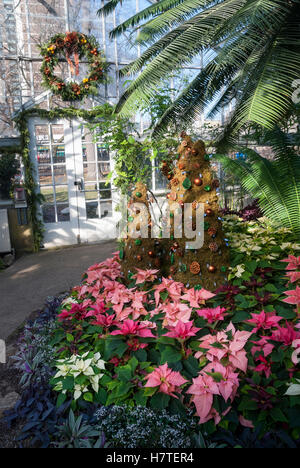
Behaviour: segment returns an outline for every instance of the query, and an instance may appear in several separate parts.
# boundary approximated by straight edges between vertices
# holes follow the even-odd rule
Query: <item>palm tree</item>
[[[238,160],[234,160],[224,155],[215,155],[214,159],[222,163],[223,168],[229,173],[238,177],[243,187],[254,199],[258,199],[259,205],[264,214],[270,219],[278,223],[278,225],[288,228],[295,233],[298,239],[300,235],[300,159],[299,152],[294,148],[292,138],[277,127],[275,127],[270,131],[266,131],[263,137],[265,142],[272,148],[274,156],[271,161],[261,156],[255,151],[249,148],[240,148],[240,150],[248,156],[246,161]]]
[[[180,117],[183,125],[192,121],[197,113],[210,103],[215,102],[209,116],[215,115],[225,105],[234,99],[235,104],[234,109],[225,129],[227,140],[242,128],[244,124],[251,122],[270,128],[286,114],[292,105],[293,81],[300,78],[300,0],[160,0],[116,27],[111,33],[111,37],[117,36],[126,30],[138,30],[138,42],[147,47],[140,57],[121,70],[122,75],[132,75],[136,76],[119,101],[117,109],[125,115],[129,114],[139,106],[141,102],[147,102],[155,93],[159,83],[182,65],[191,63],[200,52],[211,51],[203,68],[200,72],[168,108],[154,129],[154,135],[164,132],[169,125]],[[110,0],[100,12],[107,14],[113,10],[122,0]]]

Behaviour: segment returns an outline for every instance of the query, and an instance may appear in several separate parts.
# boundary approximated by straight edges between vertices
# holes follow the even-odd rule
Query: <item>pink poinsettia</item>
[[[82,304],[72,304],[72,305],[70,309],[71,310],[63,309],[58,316],[58,320],[60,321],[76,319],[77,320],[82,320],[85,318],[86,314],[86,310],[83,306]]]
[[[205,301],[215,296],[215,294],[211,293],[212,292],[205,290],[203,287],[200,291],[196,289],[192,288],[185,291],[187,292],[180,298],[185,301],[189,302],[190,306],[194,308],[198,308],[201,305],[205,303]]]
[[[154,287],[155,291],[154,297],[155,296],[156,305],[158,305],[161,301],[160,293],[163,292],[167,291],[168,293],[168,297],[171,301],[176,302],[180,300],[184,287],[183,283],[177,282],[171,279],[165,278],[163,276],[161,284],[157,285]]]
[[[193,310],[186,305],[188,304],[178,303],[170,303],[172,302],[166,304],[162,304],[157,311],[162,312],[165,314],[163,321],[163,327],[175,327],[179,320],[180,321],[186,323],[190,321],[191,314]]]
[[[293,342],[295,340],[299,338],[300,338],[300,332],[296,331],[295,330],[293,326],[291,325],[286,321],[286,326],[284,327],[277,327],[277,329],[273,331],[270,340],[280,342],[286,346],[290,346]]]
[[[108,328],[116,324],[115,315],[116,314],[111,315],[107,314],[100,314],[102,315],[97,315],[95,316],[95,320],[91,322],[94,325],[100,326],[104,328]]]
[[[224,319],[228,314],[225,313],[227,309],[219,306],[215,308],[209,308],[198,310],[197,309],[197,314],[207,320],[209,324],[215,323],[215,322],[219,321],[223,321]]]
[[[236,331],[232,323],[230,323],[225,331],[218,332],[214,335],[206,335],[200,339],[200,348],[207,350],[208,351],[200,351],[195,354],[196,359],[205,357],[210,361],[219,361],[225,357],[228,359],[233,368],[237,368],[246,373],[248,362],[245,350],[243,349],[247,341],[252,333],[244,331]],[[229,340],[229,331],[232,337]]]
[[[86,317],[93,316],[97,316],[105,313],[107,309],[103,301],[99,301],[101,302],[96,303],[92,308],[86,315]]]
[[[263,356],[261,355],[255,360],[262,361],[260,362],[262,363],[255,367],[254,371],[259,372],[264,372],[267,378],[269,378],[271,374],[271,365],[272,363],[266,360],[267,359]]]
[[[197,414],[199,416],[201,424],[207,421],[207,418],[212,408],[213,400],[213,395],[221,395],[217,384],[212,377],[206,374],[200,373],[198,377],[193,379],[193,383],[187,391],[188,394],[192,394],[191,402],[193,402],[196,408]]]
[[[284,292],[288,297],[282,300],[284,302],[291,304],[295,304],[299,306],[300,304],[300,287],[298,286],[297,285],[295,290],[289,290]]]
[[[168,337],[175,338],[181,340],[185,340],[189,338],[189,337],[196,336],[196,333],[201,329],[193,326],[194,321],[190,321],[185,323],[181,321],[178,321],[175,327],[174,327],[167,333],[163,335]]]
[[[158,391],[174,397],[179,398],[174,394],[181,391],[180,387],[184,384],[188,382],[185,378],[183,378],[179,372],[174,371],[168,367],[168,363],[162,365],[157,368],[151,373],[146,376],[147,384],[146,382],[145,387],[159,387]]]
[[[152,282],[157,278],[157,274],[159,270],[153,269],[155,270],[144,270],[136,268],[137,272],[139,272],[131,277],[136,280],[136,284],[141,284],[147,282]]]
[[[255,325],[255,328],[251,331],[254,333],[261,329],[265,330],[273,328],[278,326],[278,322],[283,319],[281,316],[277,316],[275,312],[267,312],[266,314],[264,310],[258,314],[252,313],[251,314],[252,318],[248,320],[247,321],[247,322]]]
[[[122,336],[132,335],[144,338],[155,338],[150,329],[144,324],[143,324],[142,324],[129,319],[124,321],[121,325],[119,329],[112,332],[111,335],[124,335]]]
[[[292,354],[291,358],[292,362],[296,365],[300,363],[300,339],[297,339],[292,342],[292,346],[295,350]]]
[[[265,358],[266,357],[273,352],[274,346],[273,344],[269,343],[270,337],[263,336],[260,340],[256,341],[252,341],[252,342],[254,345],[251,349],[251,354],[254,356],[256,352],[262,352]]]
[[[135,321],[136,320],[141,316],[143,316],[148,315],[148,311],[145,307],[148,301],[147,292],[141,291],[134,291],[132,294],[132,300],[131,304],[132,312],[132,317]]]
[[[216,373],[220,374],[223,378],[220,382],[217,382],[220,394],[226,402],[229,398],[232,402],[239,386],[238,373],[234,372],[231,366],[224,367],[221,363],[217,362],[212,362],[207,365],[202,371],[201,373]]]
[[[285,275],[289,278],[289,282],[292,283],[296,282],[300,280],[300,270],[299,272],[295,271],[290,271],[292,272],[289,272]]]
[[[291,255],[289,255],[287,259],[281,260],[283,262],[287,262],[288,264],[286,268],[286,270],[298,270],[296,269],[300,268],[300,256],[298,257]]]
[[[244,418],[241,414],[239,417],[239,421],[242,426],[249,428],[254,428],[254,426],[252,422],[252,421],[249,420]]]

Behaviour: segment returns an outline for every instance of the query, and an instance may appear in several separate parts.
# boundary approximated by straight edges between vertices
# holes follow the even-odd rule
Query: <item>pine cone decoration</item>
[[[201,269],[199,263],[195,261],[190,265],[190,271],[191,273],[196,275],[199,274]]]
[[[213,252],[217,252],[219,249],[219,247],[217,243],[213,242],[209,244],[209,249]]]

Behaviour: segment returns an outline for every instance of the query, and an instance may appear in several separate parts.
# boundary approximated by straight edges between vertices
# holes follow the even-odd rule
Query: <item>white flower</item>
[[[98,393],[99,389],[99,381],[101,377],[105,374],[99,374],[94,376],[93,375],[90,379],[90,382],[94,391],[97,393]]]
[[[57,367],[59,370],[55,376],[54,378],[64,377],[68,375],[70,371],[70,367],[66,364],[64,364],[62,365],[57,366]]]
[[[291,396],[295,396],[300,395],[300,385],[298,384],[291,384],[288,389],[285,395]],[[300,381],[299,379],[295,379],[298,380],[296,381],[300,383]]]
[[[67,298],[62,301],[62,305],[72,304],[76,304],[79,302],[76,299],[70,296],[70,297]]]

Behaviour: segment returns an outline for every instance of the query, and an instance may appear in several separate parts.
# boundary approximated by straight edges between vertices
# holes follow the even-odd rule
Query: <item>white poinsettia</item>
[[[99,390],[99,381],[102,377],[105,374],[98,374],[96,375],[95,375],[90,378],[90,382],[93,389],[97,394]]]
[[[73,375],[76,377],[81,374],[85,375],[86,376],[91,376],[95,374],[95,373],[91,365],[93,361],[92,359],[86,359],[88,360],[81,359],[77,359],[70,367]]]
[[[60,364],[62,365],[57,365],[58,371],[55,376],[55,378],[64,377],[70,374],[70,369],[69,365],[65,364]]]
[[[79,303],[78,302],[75,298],[70,296],[71,297],[68,297],[62,301],[62,305],[75,304]]]
[[[79,399],[82,394],[88,392],[88,387],[84,385],[82,385],[76,384],[74,388],[74,398],[75,400]]]
[[[296,379],[298,383],[299,382],[298,384],[291,384],[288,389],[285,395],[291,396],[295,396],[300,395],[300,380],[299,379]]]
[[[99,389],[99,382],[103,375],[100,371],[105,369],[105,361],[101,357],[100,353],[87,352],[81,355],[73,355],[68,358],[61,359],[55,364],[58,371],[54,377],[54,390],[65,394],[67,390],[64,389],[64,379],[73,379],[74,384],[73,388],[70,388],[70,380],[68,380],[68,384],[67,387],[69,392],[72,392],[75,400],[78,400],[84,393],[93,391],[98,393]]]

